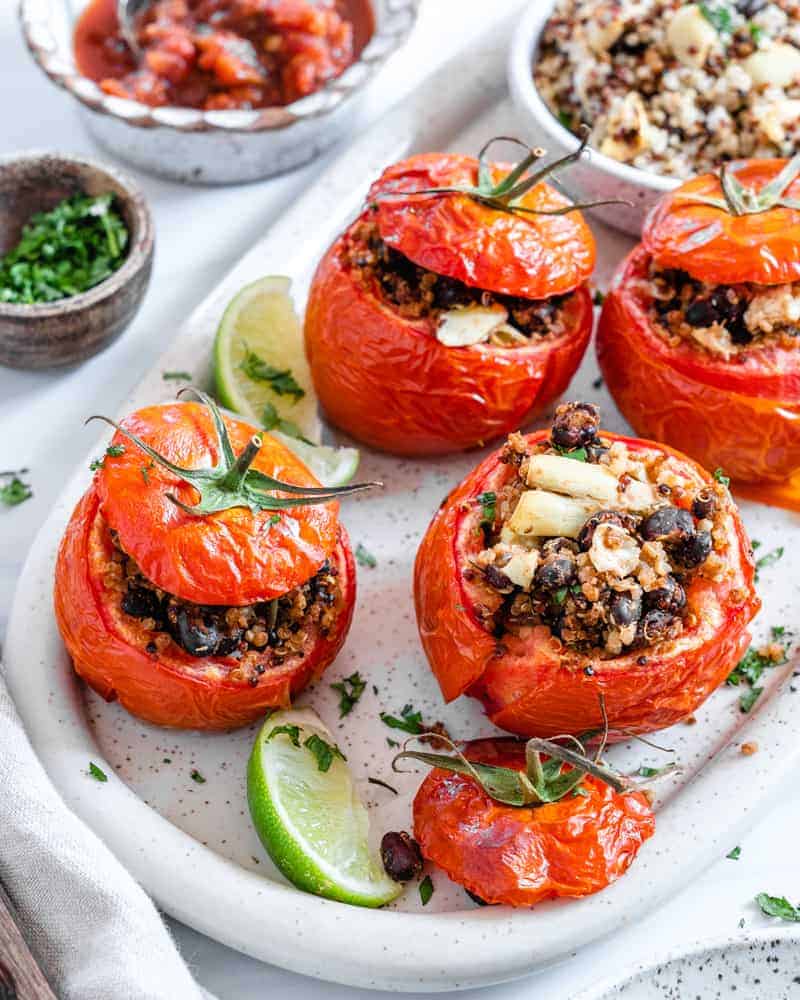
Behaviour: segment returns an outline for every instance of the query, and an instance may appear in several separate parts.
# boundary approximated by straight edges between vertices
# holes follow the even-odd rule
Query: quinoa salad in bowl
[[[795,0],[712,0],[688,4],[675,0],[558,0],[541,34],[533,70],[534,84],[554,118],[576,135],[583,122],[592,126],[592,147],[617,162],[668,177],[687,178],[733,159],[792,155],[800,138],[800,4]]]

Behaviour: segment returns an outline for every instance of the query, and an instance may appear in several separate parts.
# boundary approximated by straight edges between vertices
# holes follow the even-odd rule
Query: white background
[[[251,185],[225,189],[188,188],[138,175],[157,220],[157,254],[151,290],[133,326],[106,352],[74,370],[52,374],[28,374],[0,368],[0,470],[29,466],[35,498],[18,508],[0,512],[0,630],[4,628],[15,583],[30,542],[73,466],[83,458],[97,431],[83,428],[83,418],[90,412],[115,413],[124,397],[160,354],[190,310],[264,230],[300,188],[313,182],[318,167],[311,166],[290,176]],[[710,936],[736,934],[741,918],[751,928],[766,926],[752,901],[759,890],[800,900],[800,867],[797,856],[797,832],[800,828],[800,790],[787,787],[785,802],[767,816],[743,843],[740,861],[722,860],[660,912],[646,918],[631,912],[629,929],[588,948],[561,965],[520,982],[463,994],[481,1000],[565,1000],[581,989],[654,954]],[[2,98],[1,154],[32,148],[103,155],[85,134],[72,101],[51,85],[33,64],[20,37],[11,0],[0,0],[0,94]],[[173,925],[178,942],[200,981],[223,1000],[253,1000],[269,994],[287,1000],[305,1000],[322,996],[336,1000],[356,1000],[377,994],[316,982],[249,960],[181,926]],[[369,98],[376,114],[414,86],[423,73],[480,31],[486,20],[518,5],[517,0],[427,0],[423,18],[410,45],[386,71]]]

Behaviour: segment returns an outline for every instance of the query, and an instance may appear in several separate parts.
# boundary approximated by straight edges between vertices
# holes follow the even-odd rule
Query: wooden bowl
[[[152,219],[142,194],[129,178],[114,168],[83,158],[44,153],[23,153],[0,157],[0,255],[7,253],[19,240],[23,227],[37,211],[49,211],[65,198],[80,194],[95,196],[112,191],[129,232],[127,255],[121,267],[100,284],[84,293],[45,304],[20,305],[0,302],[0,364],[16,368],[41,369],[72,364],[94,355],[121,334],[137,312],[149,283],[154,249],[154,229]]]

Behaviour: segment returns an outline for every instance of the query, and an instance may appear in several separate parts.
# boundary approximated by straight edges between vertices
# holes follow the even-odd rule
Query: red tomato
[[[726,502],[730,531],[724,555],[731,575],[715,583],[696,575],[687,590],[688,607],[696,616],[677,639],[608,659],[591,658],[563,647],[545,626],[526,628],[498,640],[481,625],[475,609],[482,592],[463,575],[484,544],[480,529],[481,509],[475,498],[484,491],[496,491],[515,474],[494,453],[487,458],[452,492],[431,523],[418,552],[415,567],[415,603],[421,642],[447,702],[465,693],[480,700],[493,724],[518,735],[547,737],[566,732],[580,734],[602,727],[601,694],[612,732],[645,732],[665,727],[690,715],[724,680],[749,644],[748,624],[761,605],[753,587],[754,567],[751,550],[740,518],[730,498]],[[667,446],[601,432],[603,439],[624,441],[631,451],[652,448],[677,458],[709,484],[714,481],[693,462]],[[531,445],[547,439],[548,432],[542,431],[526,436]]]
[[[684,270],[696,279],[716,285],[750,282],[767,285],[800,281],[800,209],[777,207],[762,212],[735,215],[714,206],[691,200],[696,197],[723,199],[722,183],[716,174],[705,174],[687,182],[661,199],[645,222],[642,237],[644,249],[664,267]],[[778,159],[744,161],[735,167],[735,176],[743,186],[759,192],[786,166],[787,161]],[[800,179],[793,182],[784,193],[787,198],[797,200],[800,196]]]
[[[743,360],[715,358],[685,342],[672,347],[651,326],[649,294],[645,280],[651,258],[648,250],[640,245],[623,262],[606,297],[597,332],[597,355],[604,379],[620,410],[638,433],[670,443],[709,469],[720,467],[737,482],[769,482],[782,480],[800,467],[800,350],[768,345],[758,349],[748,349]],[[795,507],[799,498],[788,496],[777,501]]]
[[[533,807],[512,807],[493,801],[471,777],[435,769],[425,779],[413,801],[414,833],[424,856],[442,868],[450,878],[488,903],[525,907],[556,897],[581,897],[604,889],[628,870],[642,844],[654,833],[655,821],[650,805],[642,792],[615,793],[608,785],[589,775],[582,780],[585,796],[568,796],[554,803]],[[524,747],[511,740],[482,740],[469,743],[464,753],[470,760],[525,771]]]
[[[185,514],[166,499],[166,492],[175,492],[186,502],[193,502],[192,489],[154,466],[144,478],[140,469],[149,462],[140,450],[118,434],[113,441],[126,447],[122,456],[106,456],[102,470],[77,506],[63,538],[57,559],[54,600],[58,626],[78,674],[107,700],[118,699],[128,711],[155,724],[196,729],[225,729],[248,724],[272,708],[288,706],[292,697],[331,663],[344,641],[352,619],[355,596],[355,570],[349,541],[336,516],[336,505],[282,510],[279,524],[270,525],[270,511],[258,514],[239,508],[201,517]],[[175,641],[153,650],[153,634],[140,619],[121,612],[119,586],[110,570],[114,548],[111,529],[117,532],[121,547],[135,559],[146,578],[171,594],[203,604],[240,605],[266,599],[241,596],[257,592],[278,596],[309,580],[327,559],[338,572],[337,618],[327,635],[309,622],[302,649],[279,664],[264,662],[267,669],[256,677],[246,674],[234,656],[190,656]],[[216,447],[202,409],[195,404],[181,403],[141,409],[124,423],[181,466],[196,467],[212,457]],[[280,444],[267,436],[254,465],[261,471],[302,485],[318,485],[307,469]],[[255,431],[242,422],[226,420],[236,453]]]

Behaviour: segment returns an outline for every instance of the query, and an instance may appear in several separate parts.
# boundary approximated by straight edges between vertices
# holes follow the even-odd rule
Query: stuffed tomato
[[[316,390],[330,420],[356,438],[380,450],[409,455],[445,453],[470,448],[510,432],[564,392],[588,345],[594,316],[588,282],[594,266],[596,244],[580,213],[544,179],[558,164],[531,174],[527,172],[544,151],[534,150],[515,168],[485,161],[485,149],[480,158],[449,154],[418,155],[388,168],[372,187],[362,214],[334,243],[318,266],[311,288],[305,323],[306,348]]]
[[[424,857],[433,862],[484,903],[524,907],[557,897],[581,897],[603,890],[627,871],[642,845],[655,831],[655,818],[645,791],[619,784],[615,788],[591,774],[580,774],[572,782],[570,769],[554,771],[551,786],[558,782],[563,790],[561,797],[525,805],[511,804],[492,797],[493,785],[480,783],[474,775],[445,770],[454,763],[443,758],[420,786],[413,803],[414,833]],[[462,758],[493,770],[478,772],[478,776],[513,770],[534,779],[526,770],[526,745],[509,739],[472,741],[465,746]],[[552,762],[544,760],[542,769]]]
[[[332,662],[344,640],[352,618],[355,594],[354,564],[346,533],[339,522],[335,491],[322,489],[304,465],[278,441],[238,420],[223,418],[208,399],[209,408],[187,401],[148,407],[128,416],[120,425],[93,482],[72,515],[59,550],[54,592],[57,623],[77,673],[106,700],[118,699],[128,711],[152,723],[183,728],[222,729],[245,725],[273,708],[281,707]]]
[[[638,433],[670,443],[709,468],[720,467],[738,483],[776,483],[800,469],[800,202],[799,161],[772,160],[744,161],[722,175],[703,175],[664,197],[645,222],[642,240],[619,269],[604,305],[597,336],[597,353],[603,376],[619,408]]]
[[[496,726],[524,736],[582,733],[602,728],[606,714],[613,736],[662,728],[689,716],[726,677],[749,642],[748,624],[758,609],[751,546],[727,488],[683,455],[662,444],[600,432],[598,411],[588,403],[560,405],[550,431],[511,435],[504,447],[481,463],[446,500],[425,535],[415,562],[415,598],[419,632],[428,659],[447,701],[466,693],[479,699]]]

